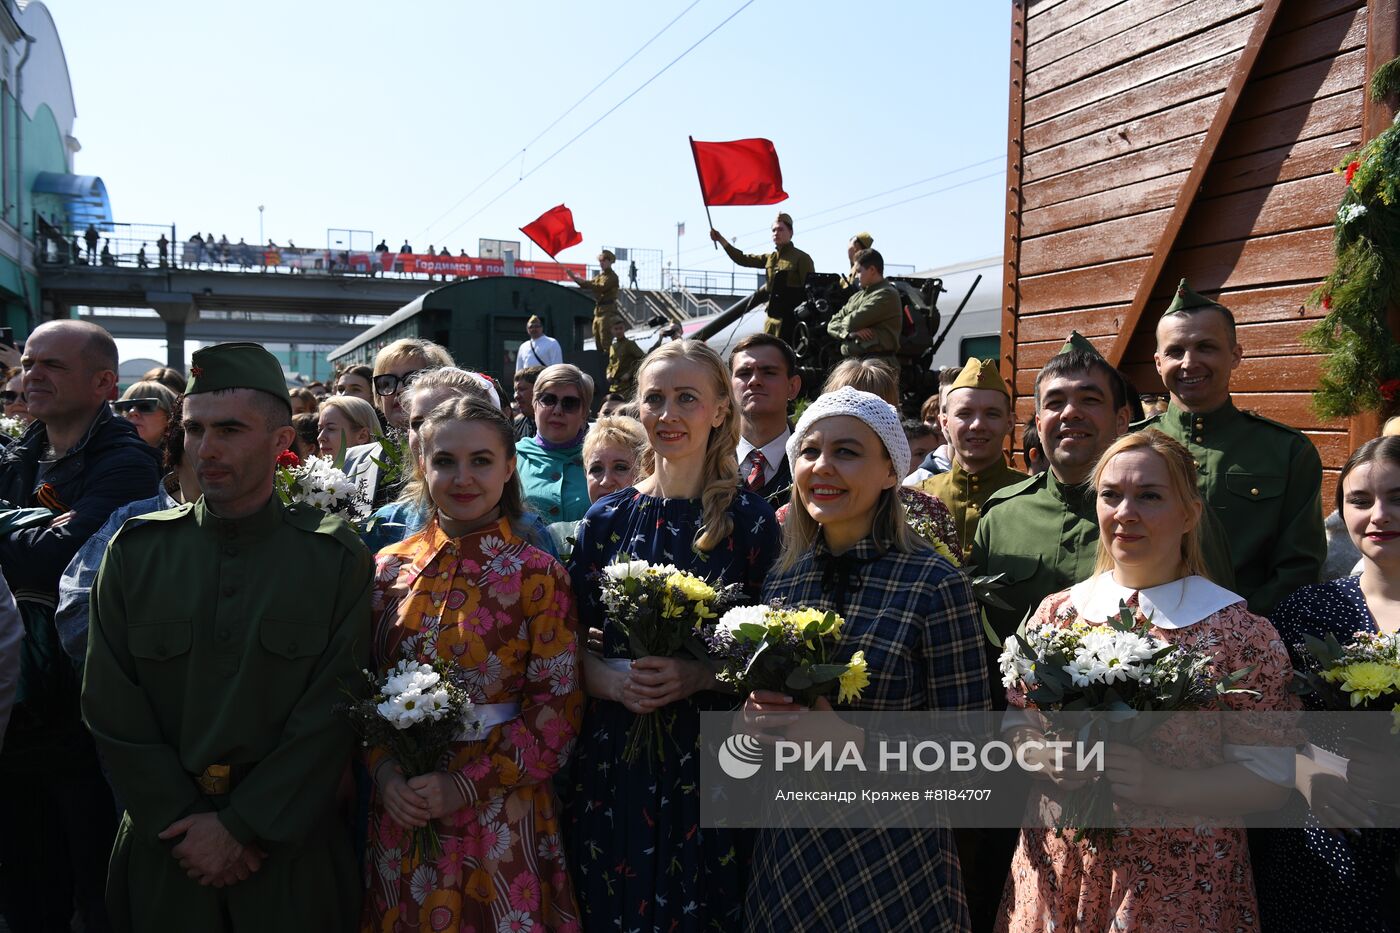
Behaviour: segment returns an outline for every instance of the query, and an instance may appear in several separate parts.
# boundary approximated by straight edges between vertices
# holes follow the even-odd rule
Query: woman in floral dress
[[[726,368],[713,350],[696,340],[667,343],[649,354],[638,371],[640,414],[650,442],[637,485],[599,498],[580,523],[571,568],[582,625],[603,630],[603,658],[583,655],[587,703],[573,776],[567,843],[586,930],[688,931],[734,928],[738,918],[747,855],[741,833],[699,828],[699,713],[705,709],[733,709],[738,698],[715,693],[713,672],[704,662],[654,657],[631,660],[626,638],[605,614],[599,598],[597,574],[620,557],[668,563],[716,583],[739,583],[755,598],[777,550],[777,527],[771,508],[760,498],[740,489],[736,454],[740,426]],[[664,730],[665,760],[648,755],[630,764],[623,758],[629,730],[639,714],[657,714]]]
[[[436,408],[419,430],[428,522],[424,530],[379,552],[374,597],[374,661],[381,672],[405,657],[428,663],[441,659],[455,669],[473,702],[472,719],[437,772],[406,776],[382,748],[370,750],[369,767],[375,783],[370,818],[363,932],[579,930],[577,907],[563,856],[559,809],[551,780],[576,741],[582,700],[576,669],[576,618],[567,574],[554,558],[525,542],[515,526],[522,514],[522,497],[514,466],[514,433],[501,411],[480,400],[463,397]],[[433,820],[442,850],[425,858],[415,851],[412,830]]]
[[[1021,832],[1004,893],[997,931],[1249,931],[1261,929],[1245,831],[1234,816],[1281,807],[1291,793],[1293,746],[1300,737],[1280,723],[1265,725],[1185,714],[1158,728],[1147,754],[1132,747],[1110,744],[1104,761],[1120,819],[1141,825],[1166,812],[1169,826],[1187,826],[1208,799],[1210,817],[1192,828],[1118,830],[1109,846],[1096,847],[1048,829],[1028,828]],[[1042,601],[1030,624],[1068,625],[1080,618],[1092,624],[1104,623],[1125,602],[1150,623],[1152,636],[1213,656],[1212,677],[1249,669],[1238,685],[1259,695],[1229,694],[1220,701],[1225,709],[1289,710],[1298,707],[1288,688],[1291,667],[1279,636],[1267,620],[1249,613],[1243,598],[1207,580],[1197,531],[1203,508],[1189,451],[1162,433],[1150,429],[1122,437],[1102,455],[1093,477],[1100,534],[1098,574]],[[1043,777],[1069,789],[1077,777],[1058,771],[1043,758]],[[1013,744],[1045,737],[1024,724],[1011,731]],[[1012,710],[1031,706],[1018,683],[1007,691]],[[1026,812],[1029,821],[1044,812],[1041,792],[1033,792]]]
[[[900,472],[910,453],[896,409],[873,394],[846,387],[819,397],[804,413],[787,444],[794,477],[791,511],[785,524],[782,556],[764,588],[764,600],[783,599],[789,605],[835,611],[846,620],[835,661],[846,662],[857,651],[864,652],[871,680],[858,699],[838,709],[876,712],[909,710],[990,711],[990,695],[978,612],[969,581],[908,527],[898,493]],[[967,931],[970,924],[952,832],[946,829],[774,829],[758,831],[744,917],[745,930],[874,930]],[[782,694],[758,690],[748,698],[744,715],[753,731],[797,741],[866,742],[862,729],[830,714],[832,707],[824,697],[813,706],[827,715],[809,713]]]

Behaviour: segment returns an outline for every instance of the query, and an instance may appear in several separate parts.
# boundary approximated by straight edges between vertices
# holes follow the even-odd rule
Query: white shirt
[[[786,425],[780,434],[761,448],[764,459],[764,484],[771,482],[786,454],[786,444],[791,432]],[[739,463],[740,479],[746,480],[751,464],[749,459],[755,446],[742,436],[736,451]]]
[[[1156,627],[1165,630],[1186,628],[1231,605],[1246,601],[1243,597],[1215,584],[1201,576],[1193,576],[1137,591],[1114,582],[1111,570],[1100,575],[1083,581],[1070,588],[1071,601],[1081,616],[1091,622],[1105,621],[1118,613],[1120,601],[1125,603],[1134,593],[1138,594],[1140,611]]]
[[[563,363],[562,349],[558,341],[548,335],[544,335],[532,341],[528,340],[521,344],[517,352],[515,372],[534,366],[546,366]]]

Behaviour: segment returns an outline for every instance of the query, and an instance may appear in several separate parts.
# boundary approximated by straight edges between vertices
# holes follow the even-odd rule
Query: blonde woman
[[[1205,814],[1197,828],[1131,830],[1111,847],[1097,848],[1048,829],[1022,829],[1003,896],[998,931],[1104,930],[1145,931],[1173,929],[1259,930],[1259,915],[1245,830],[1220,824],[1245,813],[1281,807],[1291,793],[1295,735],[1222,723],[1221,717],[1186,715],[1159,727],[1148,750],[1111,743],[1104,760],[1119,817],[1141,826],[1165,818],[1169,826],[1190,827],[1189,814]],[[1095,575],[1042,601],[1029,624],[1104,623],[1125,602],[1150,623],[1153,636],[1212,655],[1213,677],[1248,669],[1239,686],[1257,694],[1229,694],[1220,701],[1224,709],[1289,710],[1299,703],[1288,691],[1291,664],[1277,632],[1266,619],[1249,613],[1244,598],[1209,580],[1199,534],[1204,509],[1190,452],[1165,434],[1149,429],[1120,437],[1101,457],[1092,476],[1100,538]],[[1048,797],[1081,781],[1043,757],[1037,783]],[[1044,739],[1033,727],[1019,726],[1010,732],[1013,743]],[[1007,690],[1012,709],[1033,706],[1019,685]],[[1037,820],[1047,803],[1033,792],[1026,818]]]
[[[351,447],[367,444],[380,438],[379,422],[372,405],[368,402],[352,396],[344,395],[328,397],[320,406],[317,413],[318,423],[317,439],[319,456],[337,461]]]
[[[567,839],[585,929],[610,929],[620,917],[623,929],[674,930],[733,929],[738,921],[744,859],[734,833],[699,827],[700,710],[733,708],[737,700],[714,692],[714,675],[703,662],[664,657],[631,658],[626,637],[602,609],[596,579],[604,567],[623,557],[673,564],[716,583],[740,583],[756,598],[777,550],[777,526],[770,507],[760,498],[740,488],[736,455],[740,419],[723,361],[709,346],[691,339],[664,344],[646,357],[638,372],[641,419],[650,445],[641,458],[642,481],[596,500],[581,523],[570,567],[579,606],[580,627],[602,630],[604,658],[584,653],[586,704],[580,742],[574,760]],[[657,714],[668,750],[664,760],[624,761],[624,745],[636,715]]]
[[[639,477],[639,463],[648,443],[645,429],[637,419],[621,416],[600,417],[590,428],[583,444],[583,457],[590,501],[595,502],[601,497],[633,485]]]

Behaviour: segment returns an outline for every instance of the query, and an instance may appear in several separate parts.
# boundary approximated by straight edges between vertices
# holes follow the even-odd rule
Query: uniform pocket
[[[305,622],[265,618],[261,621],[259,633],[261,643],[266,650],[275,655],[289,659],[295,659],[319,655],[324,650],[327,640],[327,632],[321,625]]]
[[[1276,498],[1283,494],[1287,479],[1282,475],[1239,472],[1227,472],[1224,478],[1225,488],[1235,496],[1247,501],[1258,501]]]
[[[143,660],[160,661],[172,659],[188,653],[192,644],[192,623],[189,619],[146,623],[129,627],[127,635],[128,648],[132,656]]]
[[[1002,584],[1008,587],[1028,581],[1036,574],[1040,567],[1041,557],[1037,554],[999,554],[997,558],[996,572],[1004,574]]]

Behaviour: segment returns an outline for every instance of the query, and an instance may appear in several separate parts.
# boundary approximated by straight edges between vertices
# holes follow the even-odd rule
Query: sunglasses
[[[561,408],[564,413],[569,414],[580,412],[582,405],[582,399],[576,396],[562,397],[553,393],[546,393],[534,395],[534,402],[536,406],[546,409],[551,409],[557,406]]]
[[[15,404],[16,402],[25,400],[25,396],[21,393],[15,391],[5,390],[0,392],[0,403],[7,405]]]
[[[376,394],[383,396],[393,395],[402,387],[406,387],[415,376],[426,370],[418,369],[400,376],[389,374],[378,375],[373,378],[373,384]]]
[[[145,415],[153,414],[159,409],[165,408],[159,399],[151,398],[138,398],[118,401],[112,404],[117,414],[124,414],[134,411]]]

